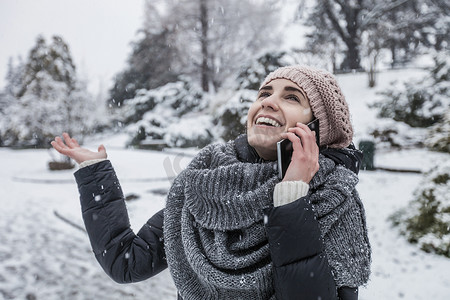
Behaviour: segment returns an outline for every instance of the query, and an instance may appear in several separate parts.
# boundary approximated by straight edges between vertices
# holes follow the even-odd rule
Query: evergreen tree
[[[133,99],[139,89],[152,89],[177,80],[177,75],[174,71],[172,66],[177,54],[177,49],[171,45],[171,39],[173,35],[173,30],[168,28],[164,28],[160,31],[141,30],[141,39],[134,43],[132,52],[128,59],[128,64],[127,68],[116,76],[113,88],[110,91],[110,98],[109,103],[114,106],[121,106],[126,99]]]
[[[430,71],[429,75],[419,80],[411,81],[400,84],[394,83],[390,89],[380,94],[386,98],[371,105],[379,110],[379,117],[386,118],[390,118],[396,121],[402,122],[412,127],[428,127],[433,125],[440,121],[444,118],[445,111],[450,105],[450,62],[447,53],[443,53],[435,55],[435,65]]]
[[[450,174],[450,160],[445,160],[438,163],[428,172],[424,176],[414,193],[414,199],[405,207],[399,210],[394,214],[390,218],[394,225],[399,227],[400,233],[404,235],[410,243],[416,244],[424,251],[430,253],[435,253],[450,258],[450,220],[448,216],[450,212]]]
[[[35,45],[30,52],[24,67],[11,68],[13,76],[8,77],[8,95],[13,99],[5,110],[5,118],[0,126],[3,146],[30,147],[49,147],[49,142],[57,135],[65,130],[73,135],[78,135],[86,131],[91,122],[91,117],[95,110],[85,86],[77,79],[75,67],[72,60],[68,46],[61,37],[57,36],[52,37],[52,42],[48,45],[43,37],[39,35]]]
[[[15,97],[19,94],[19,90],[17,90],[23,86],[23,79],[22,77],[24,73],[24,69],[25,65],[22,60],[21,57],[18,57],[17,66],[14,62],[14,59],[11,57],[8,62],[6,78],[6,85],[4,90],[7,95]]]
[[[21,86],[17,96],[22,97],[25,93],[30,92],[39,97],[44,92],[40,84],[41,77],[41,73],[48,74],[53,81],[65,83],[68,93],[75,88],[76,72],[69,50],[68,46],[60,36],[52,36],[52,44],[47,46],[46,42],[43,36],[38,36],[36,44],[30,51],[25,67]],[[32,86],[32,90],[30,90],[30,86]]]
[[[441,152],[450,153],[450,107],[448,107],[445,113],[443,118],[429,129],[428,136],[425,142],[427,147],[432,150]]]

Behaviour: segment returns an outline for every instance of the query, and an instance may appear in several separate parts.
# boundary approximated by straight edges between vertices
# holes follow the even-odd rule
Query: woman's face
[[[291,81],[286,79],[274,79],[260,89],[256,100],[249,109],[247,117],[247,136],[249,144],[254,147],[260,157],[266,160],[276,160],[277,155],[276,148],[276,143],[282,139],[281,133],[287,132],[288,128],[295,127],[297,122],[306,124],[311,121],[313,117],[309,102],[305,94],[298,85]]]

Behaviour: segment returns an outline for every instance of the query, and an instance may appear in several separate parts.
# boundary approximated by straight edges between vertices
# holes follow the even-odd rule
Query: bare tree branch
[[[363,21],[360,23],[361,28],[366,28],[371,25],[375,24],[379,22],[379,18],[388,12],[395,10],[395,9],[412,0],[396,0],[396,1],[388,3],[380,3],[374,6],[372,10],[367,13],[364,17]]]

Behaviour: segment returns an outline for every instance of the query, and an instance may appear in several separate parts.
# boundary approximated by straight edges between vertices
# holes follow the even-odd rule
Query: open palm
[[[98,148],[98,152],[94,152],[87,149],[81,147],[75,139],[70,137],[69,133],[63,133],[64,142],[58,135],[51,144],[56,151],[73,159],[79,164],[85,161],[94,159],[98,159],[107,158],[106,148],[102,144]]]

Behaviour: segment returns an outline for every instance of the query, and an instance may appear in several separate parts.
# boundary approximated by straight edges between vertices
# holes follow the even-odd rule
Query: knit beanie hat
[[[271,81],[275,79],[287,79],[297,84],[306,94],[310,104],[313,114],[319,121],[319,133],[321,146],[327,146],[333,148],[342,148],[346,147],[351,143],[353,135],[353,129],[351,124],[349,110],[343,94],[332,74],[326,71],[307,66],[297,65],[279,68],[268,75],[263,82],[261,87],[265,86]]]

